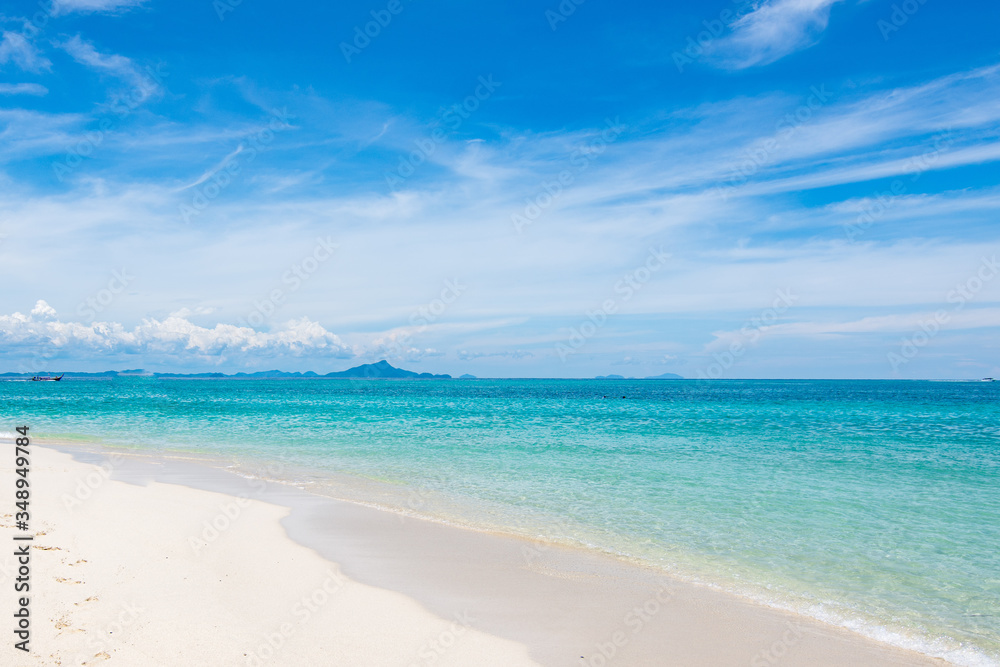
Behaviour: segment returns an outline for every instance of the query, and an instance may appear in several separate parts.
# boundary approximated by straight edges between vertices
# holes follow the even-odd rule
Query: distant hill
[[[120,371],[109,371],[93,373],[81,372],[65,372],[65,378],[113,379],[117,377],[128,378],[138,377],[149,378],[179,379],[279,379],[316,378],[373,378],[400,379],[407,378],[430,379],[451,379],[451,375],[443,374],[419,373],[393,367],[385,359],[373,364],[364,364],[344,371],[328,373],[322,376],[312,371],[302,372],[285,372],[277,370],[262,371],[250,373],[242,372],[230,375],[218,372],[210,373],[151,373],[141,369]],[[63,373],[47,371],[40,373],[8,373],[0,374],[0,378],[29,378],[35,375],[59,375]]]
[[[479,379],[475,376],[470,374],[464,374],[458,377],[458,379]]]
[[[620,375],[614,374],[602,376],[596,376],[595,379],[600,380],[621,380],[626,378]]]
[[[431,379],[451,379],[451,376],[446,374],[436,375],[428,373],[418,373],[393,367],[385,359],[373,364],[365,364],[351,368],[345,371],[328,373],[323,377],[338,378],[368,378],[403,379],[408,378]]]
[[[681,376],[676,374],[670,373],[663,373],[665,374],[643,378],[649,380],[674,380],[685,379]]]

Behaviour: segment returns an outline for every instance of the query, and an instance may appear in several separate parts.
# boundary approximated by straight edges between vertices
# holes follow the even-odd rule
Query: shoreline
[[[162,458],[150,453],[134,452],[116,464],[101,489],[114,490],[120,485],[169,485],[227,496],[231,502],[256,502],[287,511],[279,522],[288,542],[339,566],[346,577],[362,585],[404,596],[441,621],[470,615],[477,619],[468,626],[487,637],[519,646],[538,664],[583,665],[613,664],[608,655],[620,664],[651,664],[845,665],[850,664],[922,665],[947,664],[942,660],[878,642],[849,630],[665,575],[595,552],[489,532],[479,532],[313,494],[287,485],[245,477],[198,462]],[[73,463],[100,479],[106,477],[95,466],[108,459],[107,450],[89,451],[74,445],[35,445],[73,457]]]
[[[296,489],[304,493],[400,516],[401,520],[413,519],[464,531],[526,542],[531,550],[545,550],[555,547],[612,560],[624,568],[637,568],[653,576],[707,589],[755,605],[843,630],[877,644],[962,666],[989,667],[1000,664],[976,648],[969,648],[924,634],[908,634],[904,628],[890,628],[858,612],[852,614],[822,601],[808,601],[800,595],[773,591],[767,586],[739,581],[737,577],[713,577],[712,563],[702,563],[700,569],[688,562],[669,567],[645,557],[590,542],[577,536],[568,537],[565,530],[558,539],[543,531],[525,530],[525,525],[502,524],[498,521],[475,521],[488,514],[481,506],[478,512],[471,512],[464,506],[456,510],[456,498],[450,498],[432,509],[425,503],[428,493],[441,495],[435,491],[349,473],[317,473],[306,468],[260,458],[246,457],[240,460],[191,451],[170,449],[161,451],[120,447],[91,442],[48,441],[44,444],[69,452],[86,453],[96,456],[129,456],[142,460],[168,460],[207,466],[245,479],[262,481]],[[414,507],[413,496],[418,496],[418,505]],[[560,530],[567,524],[557,521]]]

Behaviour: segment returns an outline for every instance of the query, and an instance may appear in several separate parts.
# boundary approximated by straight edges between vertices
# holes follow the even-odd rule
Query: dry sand
[[[190,461],[117,456],[106,452],[32,446],[32,532],[37,534],[31,550],[31,654],[13,649],[15,548],[5,548],[0,559],[0,614],[7,619],[0,665],[143,665],[458,666],[746,665],[751,667],[861,665],[943,665],[941,661],[885,646],[843,630],[589,552],[448,526],[306,493],[293,487],[243,477]],[[0,498],[10,498],[14,487],[13,456],[0,459]],[[13,546],[13,500],[0,507],[1,539]]]

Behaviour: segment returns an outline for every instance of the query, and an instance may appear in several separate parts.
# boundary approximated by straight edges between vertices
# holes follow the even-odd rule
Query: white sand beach
[[[194,462],[77,452],[32,444],[32,547],[30,551],[31,653],[16,650],[9,630],[0,652],[0,665],[209,665],[495,666],[712,665],[787,666],[930,665],[944,662],[876,643],[848,631],[669,577],[599,554],[453,527],[309,494],[291,487],[248,479]],[[16,605],[12,584],[18,570],[12,548],[0,560],[5,618]],[[12,456],[0,460],[0,488],[13,489]],[[7,545],[15,534],[11,504],[0,511]]]

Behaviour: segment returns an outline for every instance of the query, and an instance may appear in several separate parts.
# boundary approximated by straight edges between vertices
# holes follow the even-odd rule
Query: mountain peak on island
[[[327,373],[324,377],[339,378],[372,378],[402,379],[409,378],[432,379],[451,379],[451,375],[445,374],[418,373],[394,367],[384,359],[374,363],[360,365],[343,371]]]

